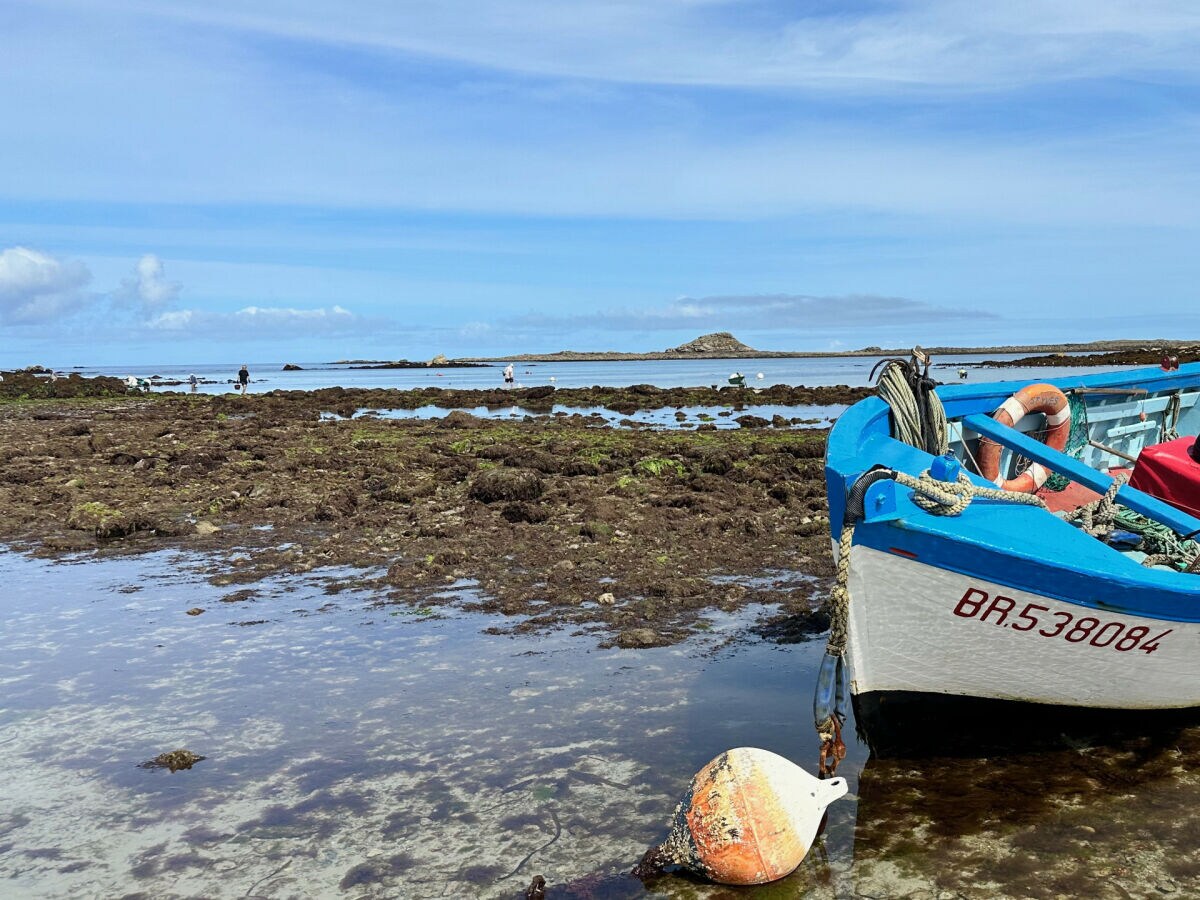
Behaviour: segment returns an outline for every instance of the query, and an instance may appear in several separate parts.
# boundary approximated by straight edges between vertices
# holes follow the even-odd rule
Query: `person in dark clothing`
[[[244,363],[238,373],[238,382],[242,395],[246,394],[249,381],[249,373],[247,365]]]

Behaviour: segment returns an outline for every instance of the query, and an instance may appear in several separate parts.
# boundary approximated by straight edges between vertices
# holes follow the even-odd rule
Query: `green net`
[[[1171,565],[1180,571],[1187,570],[1200,556],[1200,544],[1193,540],[1183,540],[1169,527],[1134,512],[1123,506],[1118,506],[1112,523],[1117,527],[1141,536],[1143,540],[1142,550],[1149,555],[1169,557]]]

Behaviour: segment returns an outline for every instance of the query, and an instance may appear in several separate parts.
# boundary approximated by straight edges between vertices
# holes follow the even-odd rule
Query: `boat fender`
[[[850,705],[844,658],[826,652],[820,664],[814,694],[813,711],[815,727],[819,730],[835,715],[843,724],[847,719]]]
[[[1066,447],[1071,428],[1071,418],[1069,402],[1065,394],[1055,386],[1043,382],[1023,387],[994,411],[992,418],[1004,425],[1014,428],[1027,414],[1044,413],[1046,420],[1042,440],[1048,447],[1061,452]],[[1033,463],[1012,479],[1005,479],[1000,472],[1001,445],[991,439],[980,436],[977,461],[980,474],[1004,491],[1033,494],[1045,483],[1050,474],[1041,464]]]
[[[653,877],[667,865],[680,865],[716,883],[737,885],[763,884],[786,876],[802,862],[816,837],[827,806],[848,792],[845,778],[820,780],[782,756],[757,748],[741,747],[722,753],[696,773],[674,814],[668,838],[648,852],[633,873],[640,878]]]

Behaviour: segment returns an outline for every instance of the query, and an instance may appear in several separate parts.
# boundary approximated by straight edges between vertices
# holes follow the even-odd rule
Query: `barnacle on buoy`
[[[781,756],[758,748],[739,748],[720,754],[697,773],[674,814],[670,833],[664,842],[648,852],[633,874],[645,877],[675,863],[718,883],[743,885],[764,883],[786,876],[800,864],[814,840],[826,807],[847,792],[845,778],[820,780]]]

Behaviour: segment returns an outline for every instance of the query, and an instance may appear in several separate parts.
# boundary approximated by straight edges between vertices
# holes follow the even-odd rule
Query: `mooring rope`
[[[912,499],[917,506],[934,515],[949,516],[960,516],[975,499],[980,499],[1034,506],[1047,509],[1045,502],[1035,495],[978,486],[972,483],[965,473],[959,472],[957,482],[937,480],[926,470],[917,478],[902,472],[890,472],[888,477],[915,492]],[[835,582],[830,599],[831,633],[826,648],[830,655],[839,656],[845,651],[849,608],[849,593],[848,589],[849,565],[855,527],[853,523],[845,523],[840,536]]]

